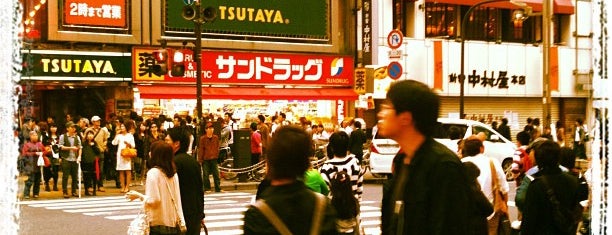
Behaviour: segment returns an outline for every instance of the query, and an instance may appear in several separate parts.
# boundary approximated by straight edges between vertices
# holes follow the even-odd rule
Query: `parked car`
[[[487,125],[476,121],[461,119],[439,118],[438,121],[439,124],[434,132],[434,139],[456,153],[458,148],[457,143],[459,140],[481,132],[485,134],[486,138],[484,142],[485,151],[485,155],[498,159],[501,164],[506,174],[507,180],[512,180],[511,170],[512,158],[515,152],[516,145],[504,137]],[[374,127],[372,133],[373,138],[369,150],[369,158],[370,170],[373,175],[385,175],[391,173],[392,158],[396,155],[400,148],[398,143],[377,133],[377,128]]]

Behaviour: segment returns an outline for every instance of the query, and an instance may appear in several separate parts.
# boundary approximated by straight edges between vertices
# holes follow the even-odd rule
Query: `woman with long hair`
[[[128,191],[125,197],[129,200],[139,199],[144,202],[145,212],[149,220],[151,235],[160,234],[180,234],[180,228],[177,228],[177,222],[185,221],[182,210],[178,176],[176,173],[176,167],[173,160],[173,150],[170,145],[162,141],[157,141],[151,144],[150,161],[152,167],[147,173],[145,188],[145,195],[135,191]]]
[[[126,148],[135,148],[135,143],[133,135],[126,129],[126,125],[122,124],[117,129],[117,133],[114,138],[112,142],[113,145],[117,145],[117,152],[116,156],[117,160],[116,169],[119,175],[119,178],[122,189],[121,192],[124,193],[129,191],[129,187],[132,178],[131,173],[132,158],[121,156],[122,150]]]

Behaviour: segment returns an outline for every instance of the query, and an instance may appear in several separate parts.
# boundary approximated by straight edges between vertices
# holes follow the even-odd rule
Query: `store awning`
[[[574,14],[574,5],[572,4],[572,0],[554,0],[553,7],[554,13],[559,14]],[[441,3],[461,5],[471,6],[483,1],[484,0],[426,0],[426,2]],[[519,7],[513,4],[509,2],[497,2],[486,4],[481,7],[489,7],[511,9],[518,9]],[[542,0],[519,0],[525,3],[532,7],[534,12],[538,12],[542,11]]]
[[[308,89],[294,88],[270,88],[248,87],[202,87],[202,99],[231,99],[254,100],[357,100],[358,96],[352,88],[312,88]],[[140,93],[140,97],[146,99],[196,99],[196,87],[192,86],[151,85],[138,85],[137,87]]]

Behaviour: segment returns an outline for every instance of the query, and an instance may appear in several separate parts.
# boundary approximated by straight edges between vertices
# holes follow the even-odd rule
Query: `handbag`
[[[135,148],[127,147],[123,149],[122,149],[120,154],[121,154],[122,157],[127,158],[133,158],[137,156],[137,150]]]
[[[169,179],[167,179],[166,184],[168,188],[172,203],[174,207],[176,214],[176,226],[174,227],[178,227],[180,231],[180,234],[184,234],[187,230],[186,225],[184,220],[180,217],[177,204],[175,200],[171,189],[168,182]]]
[[[139,213],[134,220],[131,221],[127,232],[128,235],[147,235],[150,233],[149,222],[148,218],[143,208]]]
[[[508,194],[501,191],[501,187],[498,180],[493,161],[490,159],[490,164],[492,179],[492,192],[494,197],[493,208],[495,213],[492,219],[497,220],[498,224],[497,235],[510,235],[512,230],[508,213],[508,207],[507,203],[508,199]]]

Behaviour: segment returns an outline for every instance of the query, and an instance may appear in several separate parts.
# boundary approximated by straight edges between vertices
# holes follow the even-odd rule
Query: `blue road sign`
[[[396,80],[400,78],[403,72],[403,70],[402,65],[398,62],[394,61],[390,63],[389,64],[387,67],[387,72],[390,78]]]

